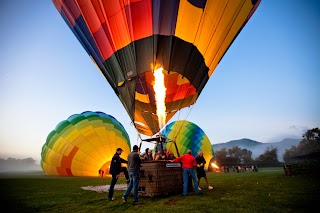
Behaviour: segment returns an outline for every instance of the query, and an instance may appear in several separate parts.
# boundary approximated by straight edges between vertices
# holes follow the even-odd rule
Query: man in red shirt
[[[197,194],[201,194],[203,193],[199,191],[198,187],[198,183],[194,170],[194,168],[197,164],[195,157],[192,156],[192,154],[191,150],[188,150],[187,153],[171,161],[174,162],[180,162],[182,163],[183,173],[183,191],[182,195],[185,196],[187,195],[188,185],[188,177],[189,175],[192,177],[194,185],[194,190]]]

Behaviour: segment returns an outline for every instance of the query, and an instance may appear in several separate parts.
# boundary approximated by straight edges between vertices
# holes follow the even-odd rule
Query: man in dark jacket
[[[126,167],[122,167],[121,164],[122,163],[127,163],[129,162],[121,158],[120,157],[120,156],[123,150],[121,148],[117,148],[116,152],[113,157],[110,164],[110,168],[109,172],[112,176],[112,178],[108,194],[108,200],[112,201],[116,199],[113,197],[114,191],[114,187],[119,177],[119,175],[122,171],[124,173],[127,183],[129,183],[129,177],[128,172]]]
[[[209,183],[207,178],[205,169],[204,169],[206,162],[206,161],[203,155],[203,152],[199,152],[198,156],[195,158],[197,163],[196,172],[197,170],[198,185],[198,189],[201,190],[200,185],[200,181],[201,177],[205,177],[204,178],[207,184],[209,190],[212,190],[213,188]]]

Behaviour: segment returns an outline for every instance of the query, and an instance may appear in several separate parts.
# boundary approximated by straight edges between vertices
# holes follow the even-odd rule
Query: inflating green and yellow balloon
[[[177,157],[178,155],[174,143],[175,142],[177,146],[179,154],[182,155],[187,153],[187,150],[191,150],[194,157],[196,157],[200,151],[203,152],[203,155],[207,162],[205,166],[206,170],[208,168],[210,160],[214,157],[214,153],[211,142],[207,136],[201,128],[195,124],[186,120],[180,120],[171,123],[165,127],[165,129],[160,133],[168,139],[168,142],[164,144],[164,147],[172,152]]]
[[[87,111],[80,114],[74,114],[67,119],[59,123],[56,127],[48,136],[46,142],[42,147],[41,160],[41,164],[42,168],[47,175],[70,176],[99,176],[99,171],[103,171],[104,175],[108,173],[110,161],[116,150],[119,147],[124,150],[121,157],[125,159],[130,152],[130,140],[128,135],[122,124],[113,117],[102,112],[95,112]]]

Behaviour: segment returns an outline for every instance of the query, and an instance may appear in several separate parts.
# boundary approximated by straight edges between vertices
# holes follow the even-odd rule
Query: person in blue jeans
[[[182,163],[183,173],[183,191],[182,195],[185,196],[187,195],[188,185],[188,180],[189,174],[193,180],[194,184],[194,190],[196,193],[197,194],[202,194],[198,188],[198,183],[197,178],[194,171],[194,167],[198,165],[197,164],[195,157],[192,156],[192,151],[188,149],[187,153],[171,161],[174,162],[180,162]]]
[[[123,198],[123,202],[127,202],[127,198],[133,188],[133,193],[134,201],[135,203],[139,201],[138,196],[138,189],[140,177],[140,167],[142,162],[139,155],[139,149],[137,145],[135,145],[133,146],[133,150],[128,156],[128,170],[130,182],[127,188],[127,189],[123,195],[122,200]]]

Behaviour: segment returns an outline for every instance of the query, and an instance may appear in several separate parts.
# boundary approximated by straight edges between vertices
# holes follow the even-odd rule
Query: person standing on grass
[[[127,198],[129,195],[132,189],[133,189],[134,204],[135,203],[137,203],[139,201],[138,196],[138,188],[140,177],[140,167],[142,162],[139,155],[139,149],[137,145],[135,145],[133,146],[133,150],[128,156],[128,170],[129,174],[130,182],[127,188],[127,189],[123,195],[122,200],[123,198],[123,202],[127,202]]]
[[[206,161],[204,157],[203,156],[203,152],[199,152],[197,157],[195,158],[197,163],[196,172],[197,172],[198,184],[198,189],[201,190],[200,185],[200,181],[201,177],[205,177],[204,178],[207,184],[208,189],[211,190],[214,188],[209,184],[206,174],[206,173],[204,169],[204,165],[206,164]]]
[[[108,194],[108,199],[109,201],[113,201],[116,199],[113,197],[114,191],[114,187],[119,177],[119,175],[122,171],[124,173],[127,183],[129,182],[129,177],[128,172],[126,167],[122,167],[121,164],[122,163],[127,163],[129,162],[119,157],[123,151],[121,148],[117,148],[116,152],[113,157],[111,161],[109,173],[112,175],[112,178]]]
[[[182,163],[183,173],[183,191],[182,196],[186,196],[187,195],[188,185],[188,180],[189,174],[193,180],[194,184],[194,189],[197,195],[198,194],[202,194],[198,188],[198,183],[194,170],[194,168],[197,164],[196,160],[192,155],[192,151],[188,149],[187,153],[171,161],[174,162],[180,162]]]

